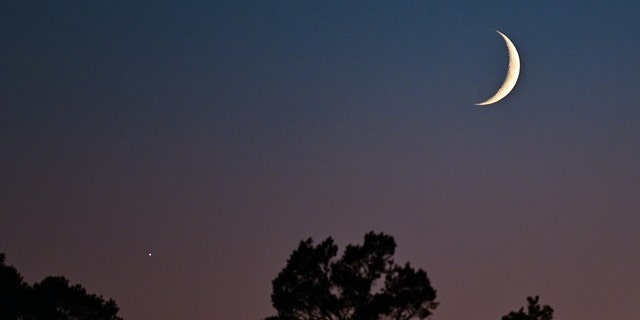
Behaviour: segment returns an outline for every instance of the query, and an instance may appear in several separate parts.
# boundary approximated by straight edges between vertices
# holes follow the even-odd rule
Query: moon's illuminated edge
[[[483,106],[492,104],[498,102],[509,94],[515,86],[519,76],[520,70],[520,60],[519,55],[515,46],[507,36],[501,32],[496,30],[503,38],[507,46],[509,54],[509,67],[507,75],[502,85],[494,95],[490,98],[483,102],[477,103],[475,105]]]

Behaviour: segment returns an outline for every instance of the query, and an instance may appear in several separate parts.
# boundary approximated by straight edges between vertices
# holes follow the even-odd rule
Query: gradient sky
[[[556,318],[636,320],[640,296],[640,59],[640,4],[630,1],[229,1],[8,1],[0,1],[0,250],[31,284],[49,275],[62,275],[94,292],[116,300],[125,319],[260,319],[275,313],[270,304],[271,283],[301,239],[333,237],[340,246],[361,241],[368,230],[393,234],[398,244],[396,261],[425,269],[438,293],[436,320],[495,319],[525,304],[525,296],[540,294],[542,302],[556,308]],[[508,35],[519,50],[523,68],[518,84],[508,97],[489,108],[472,105],[493,95],[505,77],[508,60],[506,48],[496,29]]]

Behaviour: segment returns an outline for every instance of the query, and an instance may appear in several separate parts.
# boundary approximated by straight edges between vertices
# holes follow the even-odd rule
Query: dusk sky
[[[640,2],[617,1],[37,1],[0,0],[0,249],[30,284],[50,275],[61,275],[117,302],[125,319],[259,319],[276,314],[270,302],[271,284],[300,240],[311,237],[318,242],[331,235],[339,246],[362,242],[366,231],[391,234],[397,242],[396,262],[424,269],[439,295],[434,320],[496,319],[526,304],[527,295],[540,295],[541,303],[553,306],[557,320],[598,319],[636,320],[640,294]],[[495,93],[505,78],[509,59],[504,42],[495,30],[505,33],[518,49],[522,65],[519,81],[508,97],[491,106],[475,106]]]

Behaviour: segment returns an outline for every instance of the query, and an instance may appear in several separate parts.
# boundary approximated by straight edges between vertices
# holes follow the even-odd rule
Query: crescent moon
[[[507,75],[502,85],[495,94],[484,102],[476,103],[476,105],[483,106],[492,104],[498,102],[509,94],[515,86],[519,76],[520,70],[520,60],[519,55],[516,48],[512,42],[506,35],[501,32],[496,30],[500,34],[504,40],[506,44],[508,50],[509,56],[509,67]]]

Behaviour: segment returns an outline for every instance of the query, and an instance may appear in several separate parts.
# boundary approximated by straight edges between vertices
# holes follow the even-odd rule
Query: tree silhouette
[[[432,287],[425,271],[412,268],[408,262],[403,266],[395,264],[392,258],[397,246],[392,236],[370,232],[365,235],[363,245],[348,245],[341,258],[336,260],[338,248],[330,237],[315,246],[312,239],[301,241],[297,249],[291,255],[286,266],[273,281],[272,303],[278,314],[266,319],[270,320],[376,320],[395,319],[400,320],[423,319],[429,317],[437,306],[436,292]]]
[[[28,285],[24,282],[22,277],[14,267],[5,265],[5,255],[0,252],[0,319],[16,319],[19,315],[23,314],[26,309],[26,300]]]
[[[84,288],[78,284],[70,286],[68,280],[63,277],[47,277],[42,281],[31,286],[25,283],[22,277],[14,267],[5,264],[5,255],[0,253],[0,320],[15,320],[19,319],[32,320],[44,319],[49,320],[123,320],[116,315],[119,309],[113,299],[105,300],[100,296],[93,294],[88,294]]]
[[[509,314],[502,317],[502,320],[553,320],[553,310],[550,306],[546,305],[542,306],[539,305],[539,296],[533,297],[527,297],[528,304],[526,313],[522,307],[516,312],[510,312]]]

